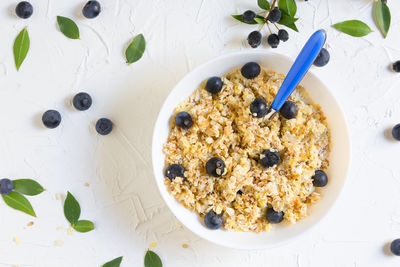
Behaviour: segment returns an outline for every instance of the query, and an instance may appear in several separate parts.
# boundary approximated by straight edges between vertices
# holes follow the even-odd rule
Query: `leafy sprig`
[[[41,193],[46,190],[39,184],[35,181],[31,179],[20,179],[12,181],[13,185],[13,191],[8,194],[2,196],[3,200],[8,206],[12,208],[23,212],[34,217],[36,217],[35,211],[29,201],[24,195],[34,196]]]
[[[67,196],[64,203],[64,214],[66,218],[70,223],[73,229],[79,232],[83,233],[91,231],[94,229],[94,223],[88,220],[79,220],[81,212],[81,210],[80,206],[78,202],[73,195],[69,192],[67,192]]]

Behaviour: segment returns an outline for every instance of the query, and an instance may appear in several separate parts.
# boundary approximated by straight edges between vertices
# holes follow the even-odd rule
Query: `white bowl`
[[[173,113],[173,109],[182,101],[186,99],[202,82],[212,76],[217,76],[225,74],[234,68],[239,67],[250,61],[258,62],[263,68],[286,74],[294,61],[284,56],[266,51],[250,51],[230,54],[221,56],[201,65],[185,76],[175,87],[164,102],[157,119],[154,129],[152,145],[152,160],[155,179],[160,192],[167,205],[180,222],[194,233],[203,238],[213,243],[228,247],[242,249],[260,249],[273,247],[290,241],[312,227],[326,215],[338,197],[347,176],[350,158],[350,146],[348,128],[342,111],[334,97],[323,83],[311,71],[307,74],[301,83],[309,93],[312,99],[321,106],[327,118],[331,133],[331,143],[330,166],[328,170],[329,183],[322,191],[322,199],[310,208],[308,217],[291,226],[278,226],[270,231],[257,234],[222,230],[210,230],[204,226],[199,216],[195,213],[185,208],[170,195],[164,183],[164,175],[165,157],[162,151],[163,144],[167,141],[169,130],[169,121]]]

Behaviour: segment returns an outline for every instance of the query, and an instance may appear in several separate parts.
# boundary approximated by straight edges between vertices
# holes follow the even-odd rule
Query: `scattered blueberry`
[[[262,34],[258,31],[254,31],[249,34],[247,39],[249,44],[252,48],[256,48],[261,44]]]
[[[42,121],[44,125],[48,128],[52,129],[58,127],[61,122],[61,115],[58,111],[54,110],[47,110],[42,116]]]
[[[283,29],[280,29],[278,32],[278,36],[279,40],[285,42],[289,39],[289,35],[287,31]]]
[[[177,126],[181,128],[186,130],[190,128],[193,124],[193,120],[190,114],[186,112],[179,112],[175,117],[175,122]]]
[[[249,23],[253,21],[256,16],[256,13],[255,12],[251,10],[248,10],[244,12],[242,16],[242,20],[247,23]]]
[[[290,101],[286,101],[283,105],[279,111],[281,115],[285,118],[289,120],[295,118],[297,114],[297,107],[295,103]]]
[[[112,121],[106,118],[102,118],[98,120],[95,127],[97,132],[101,135],[107,135],[112,131],[113,125]]]
[[[256,118],[261,118],[265,116],[268,112],[268,105],[265,100],[264,100],[261,98],[256,98],[250,105],[250,111],[252,115],[258,117]]]
[[[316,187],[322,187],[326,186],[328,182],[328,178],[326,173],[324,171],[320,170],[316,170],[314,176],[312,177],[313,181],[313,185]]]
[[[263,167],[268,168],[272,167],[280,163],[280,153],[276,151],[266,150],[264,150],[261,155],[260,158],[260,163]]]
[[[318,67],[322,67],[324,66],[328,63],[330,59],[330,55],[327,49],[323,48],[322,48],[319,54],[315,60],[313,64]]]
[[[276,224],[281,223],[284,217],[284,212],[280,211],[279,212],[274,210],[271,206],[269,209],[268,207],[266,214],[266,219],[271,223]]]
[[[392,130],[392,134],[393,138],[399,141],[400,141],[400,124],[398,124],[394,126]]]
[[[18,3],[16,7],[15,11],[18,17],[25,19],[29,18],[33,13],[33,7],[30,3],[26,1],[21,1],[23,2]]]
[[[204,220],[204,222],[207,227],[212,230],[214,230],[218,229],[222,226],[223,220],[222,216],[221,215],[217,215],[214,211],[210,211],[205,215]]]
[[[255,62],[248,62],[250,63],[246,63],[241,69],[241,73],[245,78],[250,79],[256,78],[260,73],[261,72],[261,68],[259,64]]]
[[[391,244],[390,249],[393,254],[397,256],[400,256],[400,239],[395,239],[397,240],[393,240]]]
[[[278,8],[274,8],[273,11],[272,9],[268,15],[267,19],[272,23],[276,23],[280,21],[281,17],[282,14],[280,9]]]
[[[82,111],[86,110],[90,108],[92,104],[92,99],[90,95],[84,92],[79,92],[81,93],[76,94],[73,99],[73,104],[76,109]]]
[[[173,164],[169,166],[168,166],[165,172],[165,176],[171,180],[171,181],[177,177],[181,177],[184,178],[184,174],[185,170],[183,166],[178,164]]]
[[[211,93],[214,94],[218,93],[222,90],[223,84],[223,82],[221,78],[219,77],[210,77],[206,84],[206,90]]]
[[[4,178],[0,180],[0,194],[3,195],[8,195],[14,188],[13,182],[10,179]]]
[[[101,11],[101,7],[99,2],[97,1],[88,1],[83,8],[82,12],[85,17],[91,19],[97,17]]]
[[[398,62],[397,60],[394,64],[393,62],[393,66],[392,66],[394,71],[396,72],[400,72],[400,59]]]
[[[277,48],[279,44],[279,38],[277,34],[270,34],[268,37],[267,41],[269,45],[273,48]]]
[[[236,193],[236,194],[241,195],[243,194],[243,191],[242,190],[238,190]]]
[[[226,168],[226,166],[223,160],[219,158],[215,157],[214,157],[207,161],[206,166],[206,170],[208,174],[214,176],[214,177],[218,177],[222,176],[225,172]]]

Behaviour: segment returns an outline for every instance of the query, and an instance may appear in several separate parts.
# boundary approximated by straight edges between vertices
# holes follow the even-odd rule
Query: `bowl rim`
[[[327,92],[337,105],[340,115],[343,119],[344,130],[348,147],[347,159],[348,159],[345,173],[344,180],[335,197],[332,203],[324,213],[311,225],[304,230],[294,235],[290,238],[271,244],[265,246],[247,247],[236,246],[235,244],[228,244],[211,239],[199,233],[183,221],[178,218],[174,212],[173,208],[167,200],[162,190],[167,190],[161,188],[160,184],[155,180],[158,190],[164,202],[177,220],[189,230],[197,236],[212,243],[224,247],[242,250],[251,250],[277,248],[275,247],[283,246],[293,241],[302,237],[307,233],[308,233],[324,220],[336,205],[340,197],[347,182],[351,168],[352,154],[352,148],[349,128],[347,119],[340,104],[340,103],[335,95],[329,88],[310,68],[306,75],[310,73],[315,80],[323,85],[327,90]],[[214,64],[216,62],[221,61],[227,58],[234,57],[239,55],[243,56],[250,55],[268,55],[281,57],[293,63],[295,61],[287,56],[282,54],[265,50],[259,50],[257,51],[240,51],[228,53],[218,56],[202,63],[185,74],[174,86],[169,92],[166,98],[164,99],[153,127],[152,146],[152,157],[153,175],[154,179],[158,179],[156,174],[159,170],[155,167],[155,155],[160,152],[156,150],[155,141],[158,136],[155,130],[161,122],[161,113],[166,109],[167,101],[171,96],[172,92],[182,84],[184,83],[188,76],[197,71],[205,66]],[[200,85],[197,86],[194,90]]]

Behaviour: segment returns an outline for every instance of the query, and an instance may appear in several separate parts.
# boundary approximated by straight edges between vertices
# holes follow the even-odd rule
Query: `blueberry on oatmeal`
[[[256,98],[250,105],[250,111],[252,115],[258,118],[261,118],[265,116],[268,112],[268,105],[265,100],[264,100],[261,98]]]
[[[260,73],[261,72],[261,68],[259,64],[255,62],[248,62],[250,63],[246,63],[241,69],[241,73],[243,76],[244,77],[248,79],[253,79],[257,77]]]
[[[219,93],[222,89],[223,85],[223,82],[221,78],[219,77],[211,77],[207,82],[205,87],[207,91],[213,94]]]
[[[181,177],[184,178],[184,174],[185,170],[183,166],[179,164],[172,164],[166,168],[165,175],[168,178],[172,181],[173,180],[177,177]]]
[[[316,170],[314,176],[312,178],[314,187],[322,187],[326,186],[328,182],[328,178],[326,173],[324,171],[320,170]]]
[[[283,105],[279,111],[280,113],[284,118],[289,120],[295,118],[297,114],[297,108],[295,103],[291,101],[286,101]]]
[[[193,123],[193,120],[190,114],[186,112],[179,112],[175,117],[175,124],[179,127],[186,130],[192,127]]]
[[[210,211],[205,215],[204,220],[204,222],[207,227],[212,230],[220,229],[223,223],[223,219],[221,215],[217,215],[214,211]]]
[[[267,210],[266,214],[266,218],[268,222],[275,224],[277,224],[283,221],[284,217],[284,212],[280,211],[276,211],[271,207],[270,206]]]
[[[219,177],[225,174],[226,168],[226,166],[223,160],[217,157],[214,157],[207,161],[206,166],[206,170],[208,174],[213,176],[215,177]]]
[[[261,153],[260,158],[260,163],[263,167],[268,168],[275,166],[280,163],[280,153],[276,151],[266,150],[265,150]]]

